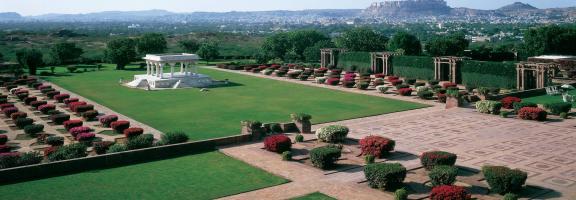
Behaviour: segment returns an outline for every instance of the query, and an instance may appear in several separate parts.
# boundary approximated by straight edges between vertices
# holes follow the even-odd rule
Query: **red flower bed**
[[[79,102],[79,99],[77,98],[68,98],[63,100],[64,104],[68,105],[73,102]]]
[[[71,111],[72,110],[73,112],[77,112],[75,111],[78,106],[84,105],[88,104],[86,102],[82,102],[78,101],[79,102],[72,102],[69,104],[68,105]]]
[[[90,104],[85,104],[87,105],[79,105],[74,107],[73,111],[78,113],[82,113],[92,110],[94,110],[94,106]]]
[[[37,97],[28,97],[24,99],[25,106],[26,105],[30,105],[31,102],[36,101],[37,101]]]
[[[456,163],[457,157],[457,156],[458,155],[447,152],[441,151],[431,151],[427,152],[424,152],[420,157],[420,159],[422,166],[426,168],[426,170],[432,170],[435,166],[442,165],[447,165],[452,166]]]
[[[0,153],[5,153],[10,152],[11,148],[10,146],[6,145],[0,145]]]
[[[265,149],[269,151],[278,153],[282,153],[285,151],[290,151],[292,142],[290,138],[284,135],[271,135],[273,136],[269,136],[264,139],[264,145]]]
[[[118,133],[124,133],[122,132],[130,127],[130,122],[128,121],[124,121],[120,120],[122,121],[117,121],[113,122],[110,124],[111,128],[115,130]]]
[[[519,102],[518,103],[522,101],[520,98],[516,97],[508,96],[510,97],[506,97],[501,100],[502,106],[503,108],[508,109],[513,109],[513,105],[515,102]]]
[[[140,135],[142,135],[144,131],[142,128],[132,127],[131,128],[125,129],[123,132],[124,135],[129,138],[134,137]]]
[[[375,74],[375,78],[385,78],[386,76],[387,75],[381,74]]]
[[[395,86],[399,85],[403,83],[403,81],[398,79],[393,80],[389,81],[393,86]]]
[[[264,70],[268,68],[268,66],[262,65],[257,68],[261,71]]]
[[[362,151],[362,155],[372,155],[375,157],[380,158],[388,154],[389,152],[394,150],[395,145],[395,141],[390,139],[379,136],[367,136],[359,141],[360,146]]]
[[[88,133],[92,131],[89,127],[79,126],[77,127],[71,128],[69,131],[69,132],[75,139],[79,134],[84,133]]]
[[[42,105],[47,104],[47,102],[45,101],[33,101],[30,103],[30,107],[31,106],[35,108],[37,108]]]
[[[56,106],[52,104],[45,104],[40,106],[39,105],[38,110],[41,112],[45,114],[49,113],[48,112],[56,109]]]
[[[51,88],[53,87],[49,85],[41,85],[39,86],[35,89],[39,90]]]
[[[335,86],[339,84],[340,80],[339,78],[328,78],[330,79],[326,80],[326,84],[329,85]]]
[[[67,120],[69,121],[65,121],[63,124],[66,130],[71,131],[69,130],[75,127],[79,127],[83,125],[83,122],[80,120]]]
[[[465,188],[457,186],[441,185],[443,186],[438,186],[433,188],[430,195],[430,199],[433,200],[467,200],[471,199],[471,197],[470,193],[465,190]]]
[[[399,77],[395,76],[388,76],[387,78],[388,82],[391,82],[395,80],[399,80]]]
[[[12,113],[10,116],[11,119],[14,120],[18,119],[19,118],[25,118],[27,117],[27,113],[23,112],[14,112],[16,113]]]
[[[315,69],[315,72],[320,73],[325,73],[329,70],[325,67],[320,67],[322,68]]]
[[[4,134],[0,135],[0,145],[2,145],[6,144],[6,143],[8,140],[7,135],[2,135]]]
[[[7,117],[11,117],[11,114],[18,112],[18,109],[15,107],[9,107],[2,109],[2,111],[5,115]]]
[[[118,116],[114,115],[106,115],[108,116],[104,116],[99,119],[99,120],[102,125],[102,126],[106,127],[110,127],[110,124],[113,122],[118,121]]]
[[[84,142],[91,141],[95,139],[95,134],[93,133],[81,133],[79,134],[75,137],[77,141]]]
[[[68,94],[57,94],[59,95],[55,95],[53,98],[60,103],[61,103],[65,100],[63,99],[67,99],[71,96]]]
[[[412,93],[412,89],[410,88],[402,88],[398,90],[399,95],[404,96],[411,96]]]
[[[447,89],[448,88],[457,87],[457,84],[455,83],[447,82],[442,84],[443,88]]]
[[[44,156],[46,157],[55,152],[59,147],[60,146],[51,146],[49,147],[44,149]]]
[[[0,104],[0,109],[2,109],[2,110],[6,108],[15,107],[14,104],[6,103],[2,104]]]
[[[547,112],[544,110],[540,108],[534,107],[522,107],[518,112],[518,118],[525,120],[530,120],[545,121],[547,118]]]
[[[25,93],[29,93],[28,90],[23,89],[20,89],[13,91],[13,94],[16,95]]]

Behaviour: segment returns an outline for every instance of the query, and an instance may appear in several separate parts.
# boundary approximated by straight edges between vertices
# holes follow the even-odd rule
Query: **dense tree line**
[[[525,32],[523,49],[526,56],[534,56],[548,54],[571,55],[576,55],[576,26],[563,26],[551,25],[553,26],[548,26],[530,29]]]

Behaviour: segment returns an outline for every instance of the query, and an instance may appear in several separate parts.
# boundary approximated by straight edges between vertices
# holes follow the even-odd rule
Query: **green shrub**
[[[282,160],[285,161],[291,161],[292,159],[292,152],[290,151],[284,151],[282,154]]]
[[[480,95],[484,95],[485,96],[490,94],[490,89],[486,87],[480,87],[479,89],[478,87],[478,92]]]
[[[70,159],[85,157],[87,156],[87,151],[86,153],[87,148],[88,147],[81,143],[74,143],[76,144],[71,144],[62,146],[58,148],[52,153],[48,155],[48,160],[53,161],[67,160]]]
[[[560,102],[558,103],[553,103],[545,104],[544,107],[549,110],[550,113],[554,115],[558,115],[563,112],[565,113],[569,113],[571,111],[572,107],[572,103]]]
[[[127,142],[126,141],[126,146],[127,146],[129,150],[139,149],[151,147],[153,146],[154,138],[152,134],[144,134],[129,138]]]
[[[452,166],[456,163],[457,157],[457,156],[458,155],[447,152],[441,151],[432,151],[428,152],[424,152],[420,157],[421,163],[427,170],[432,170],[435,166],[444,165]]]
[[[297,134],[295,137],[295,142],[303,142],[304,140],[304,136],[301,134]]]
[[[481,113],[490,114],[499,114],[502,107],[502,103],[497,101],[485,100],[477,102],[476,103],[476,110]]]
[[[500,114],[501,117],[504,118],[508,118],[508,115],[511,113],[508,111],[501,111]]]
[[[424,86],[427,84],[423,82],[417,82],[413,85],[416,87]]]
[[[313,165],[313,166],[317,167],[321,169],[327,169],[334,166],[334,163],[340,158],[341,154],[341,149],[328,146],[323,146],[325,147],[320,147],[312,149],[310,152],[310,158]]]
[[[561,112],[559,116],[561,117],[559,118],[566,119],[568,118],[568,113],[564,112],[562,112],[562,114]]]
[[[43,132],[44,128],[44,125],[40,124],[31,124],[33,125],[28,125],[24,127],[24,132],[30,136],[35,138],[36,134]]]
[[[429,80],[434,78],[434,57],[418,56],[395,56],[391,58],[392,70],[396,76],[405,77],[411,79],[416,79]]]
[[[19,156],[19,154],[15,152],[10,152],[12,153],[4,153],[0,154],[0,169],[10,168],[18,166]]]
[[[73,73],[77,71],[75,70],[79,69],[75,66],[68,66],[67,68],[68,72]]]
[[[349,131],[349,130],[346,126],[336,125],[328,125],[330,126],[323,127],[317,130],[316,133],[317,138],[322,141],[332,143],[339,142],[343,141],[346,137]]]
[[[511,169],[507,167],[501,166],[482,166],[482,172],[492,191],[499,194],[504,194],[512,192],[517,192],[521,190],[526,181],[527,177],[527,173],[517,169]]]
[[[174,131],[172,132],[168,132],[162,135],[161,138],[161,142],[164,144],[171,144],[184,143],[188,141],[189,139],[189,138],[184,132],[178,131]]]
[[[453,166],[442,165],[438,165],[433,168],[428,175],[431,181],[432,186],[447,185],[452,185],[456,180],[456,179],[458,172],[458,168]]]
[[[14,122],[17,127],[21,129],[22,129],[27,126],[30,125],[32,125],[34,121],[32,120],[34,119],[26,118],[19,118],[14,121]]]
[[[512,62],[488,62],[469,60],[464,60],[461,65],[461,71],[462,83],[465,85],[471,85],[487,87],[508,88],[516,88],[516,63]]]
[[[375,156],[370,154],[369,154],[365,156],[364,159],[366,164],[373,164],[375,161]]]
[[[435,80],[429,80],[428,83],[430,86],[434,86],[439,85],[439,82],[441,81]]]
[[[406,189],[402,188],[401,189],[397,189],[394,194],[395,198],[395,200],[407,200],[408,198],[408,191]]]
[[[388,190],[400,188],[401,187],[406,176],[407,171],[405,167],[398,163],[378,163],[374,164],[370,164],[364,167],[364,172],[365,176],[368,181],[369,185],[373,188],[384,189]]]
[[[514,102],[513,104],[513,108],[515,113],[518,113],[519,110],[524,107],[537,107],[539,106],[535,103],[529,102]]]
[[[434,96],[434,92],[430,91],[426,90],[428,91],[421,91],[417,92],[418,97],[422,99],[430,99]]]
[[[18,166],[23,166],[36,164],[40,163],[43,159],[43,155],[38,152],[34,151],[30,152],[28,152],[20,154],[20,158],[18,160]]]
[[[46,138],[45,143],[52,146],[62,146],[64,143],[64,137],[56,136],[48,136],[50,137]]]
[[[290,115],[290,116],[292,120],[301,122],[304,121],[310,121],[312,118],[312,116],[308,114],[302,113],[294,113]]]
[[[504,195],[503,200],[518,200],[519,197],[517,197],[519,196],[513,193],[508,193]]]
[[[410,88],[410,86],[405,84],[399,84],[401,85],[397,85],[396,88],[397,90],[405,88]]]
[[[115,153],[127,151],[129,150],[127,146],[128,145],[117,143],[109,147],[109,149],[105,152],[108,153]]]
[[[363,72],[369,70],[371,66],[371,56],[369,52],[345,52],[338,55],[338,66],[344,70],[345,71],[356,71]]]

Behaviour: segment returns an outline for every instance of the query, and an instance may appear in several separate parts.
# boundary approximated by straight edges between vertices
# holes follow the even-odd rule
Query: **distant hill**
[[[143,11],[108,11],[92,13],[82,14],[48,14],[29,17],[27,18],[46,21],[131,21],[148,20],[153,18],[172,15],[177,14],[164,10],[145,10]]]
[[[19,14],[15,12],[2,12],[4,13],[0,13],[0,21],[4,21],[21,20],[22,18],[23,17]]]
[[[533,10],[537,10],[539,9],[529,4],[520,2],[515,2],[515,3],[501,7],[502,8],[497,9],[497,11],[506,11],[504,12],[511,11],[520,11]]]

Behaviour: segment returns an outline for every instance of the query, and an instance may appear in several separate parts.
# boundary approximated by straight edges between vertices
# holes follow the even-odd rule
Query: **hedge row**
[[[462,81],[464,85],[487,87],[510,88],[516,88],[517,84],[516,69],[516,64],[511,62],[490,62],[478,61],[466,60],[461,63]]]
[[[434,57],[416,56],[395,56],[391,58],[392,71],[394,75],[403,77],[407,78],[411,78],[425,80],[429,80],[434,79]]]
[[[371,56],[369,52],[346,52],[341,54],[340,54],[338,58],[338,67],[343,69],[346,71],[350,71],[367,72],[371,67]],[[357,69],[352,69],[352,66],[357,66]]]

